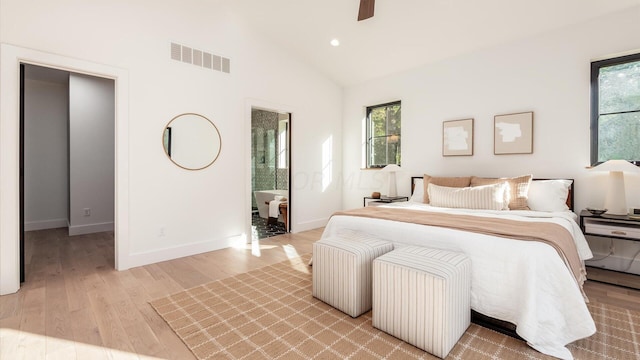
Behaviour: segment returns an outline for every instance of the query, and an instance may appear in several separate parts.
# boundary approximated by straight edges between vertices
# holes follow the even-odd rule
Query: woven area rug
[[[438,359],[431,355],[372,327],[370,312],[354,319],[311,296],[311,268],[307,266],[310,255],[280,263],[193,288],[150,303],[198,359]],[[570,344],[569,348],[576,359],[639,359],[640,313],[608,305],[591,303],[589,307],[599,332],[589,338]],[[524,342],[479,326],[472,323],[461,339],[448,355],[446,359],[552,359],[526,346]]]

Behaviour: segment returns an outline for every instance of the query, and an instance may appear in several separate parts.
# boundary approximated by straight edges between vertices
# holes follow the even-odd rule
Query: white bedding
[[[472,261],[472,273],[471,306],[473,310],[488,316],[513,323],[517,326],[516,332],[533,348],[543,353],[564,359],[572,359],[572,355],[565,345],[574,341],[595,334],[596,328],[580,289],[569,270],[554,248],[541,242],[514,240],[450,229],[385,220],[347,216],[332,216],[324,231],[323,237],[336,236],[350,236],[357,232],[368,233],[379,238],[394,242],[397,246],[408,245],[418,245],[464,252]],[[525,221],[544,221],[556,223],[566,228],[574,237],[580,257],[583,261],[592,257],[589,247],[575,220],[576,216],[570,211],[555,213],[528,211],[491,211],[436,208],[422,203],[403,202],[385,206],[409,208],[418,210],[447,212],[481,216],[496,216]]]

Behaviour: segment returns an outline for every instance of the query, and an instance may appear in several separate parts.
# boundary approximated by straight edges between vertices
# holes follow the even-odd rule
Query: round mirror
[[[221,150],[221,136],[216,126],[208,119],[201,115],[193,113],[185,113],[174,117],[167,125],[164,130],[162,139],[164,151],[174,164],[182,168],[190,170],[198,170],[206,168],[215,162],[219,155]]]

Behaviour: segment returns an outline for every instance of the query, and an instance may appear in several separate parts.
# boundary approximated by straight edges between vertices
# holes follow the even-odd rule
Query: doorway
[[[116,169],[115,198],[114,262],[116,270],[125,270],[137,264],[136,260],[130,256],[129,249],[129,139],[130,135],[129,118],[129,76],[127,70],[120,68],[75,58],[4,43],[0,43],[0,82],[0,142],[2,146],[0,153],[0,210],[0,262],[0,295],[16,293],[20,288],[20,184],[19,166],[20,140],[20,106],[19,102],[20,64],[29,64],[42,66],[115,80],[116,105],[115,130],[115,165]]]
[[[251,189],[252,199],[251,214],[252,224],[251,228],[252,240],[257,240],[283,234],[290,231],[291,217],[291,188],[290,184],[291,168],[291,113],[258,108],[251,108]]]
[[[32,231],[31,237],[39,231],[64,228],[66,235],[71,236],[114,231],[115,190],[115,80],[29,64],[20,64],[20,71],[20,227],[20,281],[24,282],[26,278],[25,244],[27,232]]]

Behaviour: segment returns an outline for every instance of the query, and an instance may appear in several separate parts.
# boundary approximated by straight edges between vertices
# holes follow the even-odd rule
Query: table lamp
[[[390,173],[389,174],[388,191],[388,197],[395,197],[397,196],[396,173],[397,172],[401,170],[400,166],[399,166],[395,164],[390,164],[386,166],[381,170],[381,171]]]
[[[626,204],[626,197],[624,179],[624,172],[640,172],[640,168],[625,160],[609,160],[592,168],[595,171],[609,171],[608,187],[605,200],[605,208],[608,209],[607,214],[614,215],[626,215],[628,210]]]

